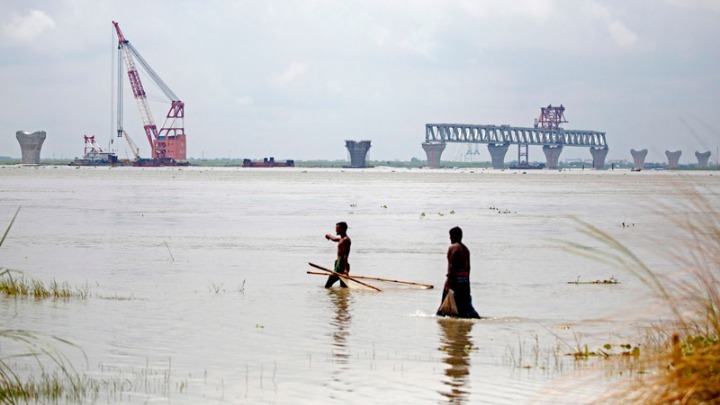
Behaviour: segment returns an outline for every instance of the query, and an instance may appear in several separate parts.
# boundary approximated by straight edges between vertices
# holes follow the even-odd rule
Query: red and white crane
[[[122,60],[125,66],[133,93],[138,105],[143,122],[144,130],[151,147],[153,161],[157,164],[170,164],[186,161],[186,136],[184,128],[184,103],[178,99],[174,92],[170,89],[124,36],[117,22],[113,21],[118,39],[118,93],[117,116],[117,137],[127,136],[123,128],[122,105]],[[135,61],[135,59],[154,82],[171,102],[171,106],[163,126],[158,130],[157,126],[154,121]]]

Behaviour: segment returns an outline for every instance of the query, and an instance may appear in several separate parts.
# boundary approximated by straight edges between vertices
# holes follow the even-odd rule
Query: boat
[[[153,159],[145,158],[141,158],[133,161],[133,166],[138,167],[150,167],[173,166],[190,166],[190,163],[186,161],[181,162],[176,160],[172,158],[159,158]]]
[[[509,167],[510,169],[533,170],[545,169],[545,164],[543,164],[531,165],[526,163],[522,163],[520,164],[514,165],[510,165]]]
[[[114,166],[120,163],[117,156],[113,153],[109,152],[96,152],[94,151],[86,153],[82,158],[76,158],[68,165],[73,166]]]
[[[281,162],[275,161],[274,156],[269,158],[264,158],[262,162],[257,162],[250,159],[243,159],[243,167],[294,167],[294,160],[286,160],[285,162]]]

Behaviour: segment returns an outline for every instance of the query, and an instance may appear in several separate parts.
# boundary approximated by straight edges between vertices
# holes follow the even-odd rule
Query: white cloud
[[[609,32],[612,38],[619,46],[624,47],[630,46],[636,43],[639,37],[631,30],[613,16],[609,9],[596,3],[592,3],[592,9],[603,21],[606,25]]]
[[[284,72],[277,76],[274,81],[278,86],[284,86],[290,83],[303,74],[307,71],[308,67],[305,63],[296,61],[292,61],[287,67]]]
[[[638,36],[634,32],[629,29],[623,24],[618,21],[615,20],[607,22],[609,31],[612,37],[619,46],[625,47],[630,46],[637,42]]]
[[[4,33],[9,37],[20,42],[30,42],[45,32],[56,27],[55,21],[48,15],[44,12],[39,10],[29,10],[28,14],[23,16],[18,14],[14,15],[10,22],[3,27]]]

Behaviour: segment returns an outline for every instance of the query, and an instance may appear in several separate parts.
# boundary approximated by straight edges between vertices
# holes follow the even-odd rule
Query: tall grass
[[[51,281],[47,287],[40,281],[33,279],[29,279],[19,272],[18,277],[13,277],[10,270],[4,270],[0,272],[0,294],[10,297],[32,297],[36,299],[64,299],[69,298],[76,294],[70,286],[67,282],[60,284],[55,280]],[[86,297],[81,290],[78,290],[77,295],[81,297]]]
[[[720,212],[714,203],[718,196],[713,193],[705,194],[680,186],[681,191],[685,191],[690,198],[682,207],[664,207],[663,213],[674,236],[674,244],[658,240],[669,263],[677,265],[677,273],[669,277],[662,276],[647,265],[629,248],[607,233],[589,223],[578,220],[584,233],[601,244],[602,248],[592,248],[574,243],[571,248],[577,253],[627,269],[636,276],[658,297],[666,304],[671,313],[671,319],[654,326],[648,340],[655,343],[651,350],[645,351],[641,357],[641,367],[648,372],[638,376],[629,386],[600,401],[646,404],[720,404],[720,279]]]
[[[60,345],[78,347],[63,339],[55,337],[45,337],[26,330],[5,329],[0,331],[0,340],[3,350],[0,356],[0,403],[12,404],[51,399],[56,400],[62,398],[75,400],[79,399],[84,388],[79,383],[79,378],[71,363],[63,352],[59,349]],[[13,361],[30,358],[42,377],[37,380],[27,373],[17,368]]]

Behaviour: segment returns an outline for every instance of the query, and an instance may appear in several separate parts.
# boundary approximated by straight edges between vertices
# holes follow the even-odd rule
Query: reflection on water
[[[469,352],[473,345],[470,339],[470,334],[473,326],[473,322],[465,320],[446,318],[439,318],[438,320],[442,333],[440,337],[442,345],[440,349],[446,353],[446,357],[442,361],[448,365],[445,371],[446,379],[442,382],[445,386],[443,390],[439,391],[442,396],[447,399],[447,402],[453,404],[461,404],[467,402],[469,391],[467,384],[470,372]]]
[[[351,319],[351,315],[348,308],[352,298],[349,294],[349,289],[341,288],[337,289],[331,288],[326,290],[335,308],[335,316],[331,322],[332,327],[334,328],[332,333],[333,339],[333,357],[338,364],[347,364],[349,356],[349,348],[347,344],[347,340],[349,336],[349,327]]]
[[[334,366],[330,377],[331,381],[326,386],[331,389],[328,393],[329,398],[340,401],[342,397],[352,390],[349,380],[351,379],[344,374],[350,371],[352,366],[349,364],[350,350],[348,343],[350,336],[350,326],[351,316],[349,308],[353,301],[352,296],[347,288],[328,288],[327,292],[334,309],[334,315],[330,320],[330,333],[332,337],[331,348],[332,346],[332,358]]]

